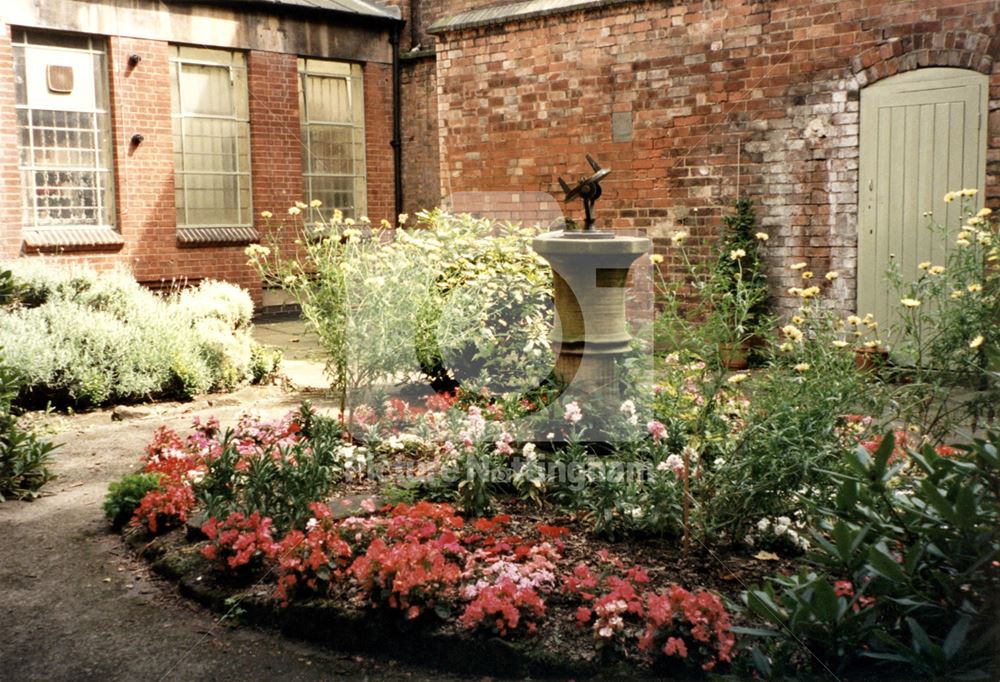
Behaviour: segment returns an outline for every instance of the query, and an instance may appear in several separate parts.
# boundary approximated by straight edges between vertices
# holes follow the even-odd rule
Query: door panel
[[[944,263],[949,242],[935,238],[926,227],[929,219],[947,224],[956,233],[960,228],[959,203],[946,204],[941,200],[948,191],[969,187],[983,188],[985,178],[987,76],[962,69],[935,68],[918,70],[885,79],[861,91],[857,304],[858,314],[873,313],[884,327],[891,323],[898,304],[884,276],[892,258],[898,262],[905,280],[918,276],[918,262]],[[975,197],[981,207],[982,195]]]

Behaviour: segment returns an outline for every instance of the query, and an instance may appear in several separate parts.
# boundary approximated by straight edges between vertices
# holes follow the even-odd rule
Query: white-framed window
[[[364,116],[364,103],[361,66],[357,64],[300,58],[298,62],[299,78],[299,97],[303,159],[302,164],[307,203],[319,199],[325,209],[340,209],[345,217],[358,218],[367,214],[367,197]]]
[[[114,224],[114,195],[106,53],[103,43],[91,37],[19,30],[15,29],[12,36],[15,82],[15,99],[22,192],[23,225],[36,229],[94,227],[112,228]]]
[[[178,227],[231,227],[252,225],[250,143],[246,57],[240,52],[171,45],[171,80],[177,222]]]

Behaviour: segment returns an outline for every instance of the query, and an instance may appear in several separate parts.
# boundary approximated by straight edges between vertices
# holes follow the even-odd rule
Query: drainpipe
[[[402,162],[401,105],[401,78],[400,55],[400,35],[402,27],[402,22],[392,25],[390,36],[390,41],[392,49],[393,127],[393,137],[391,144],[393,151],[394,177],[395,212],[396,216],[403,212]]]

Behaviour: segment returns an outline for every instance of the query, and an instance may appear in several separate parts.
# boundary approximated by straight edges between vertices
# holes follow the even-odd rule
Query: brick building
[[[410,211],[462,191],[559,193],[556,176],[582,172],[584,150],[615,170],[605,183],[598,215],[615,229],[645,231],[665,253],[667,235],[679,229],[708,242],[727,207],[738,194],[755,199],[763,227],[768,231],[773,291],[786,308],[792,302],[781,294],[795,279],[783,266],[804,259],[815,272],[840,271],[832,291],[844,309],[884,307],[876,280],[892,252],[909,268],[940,253],[919,238],[923,212],[934,211],[938,219],[955,219],[957,209],[939,201],[946,190],[967,186],[986,188],[976,200],[996,208],[1000,201],[1000,0],[851,0],[808,2],[797,0],[532,0],[513,2],[462,0],[407,0],[402,13],[411,20],[403,36],[403,132],[404,202]]]
[[[283,212],[296,200],[318,199],[349,214],[391,216],[396,210],[393,140],[393,43],[402,25],[398,8],[361,0],[272,0],[181,2],[166,0],[57,0],[41,3],[25,0],[5,0],[0,9],[0,258],[40,254],[62,261],[84,260],[100,266],[123,262],[133,268],[139,280],[157,287],[164,282],[219,278],[246,285],[260,301],[260,283],[246,264],[244,246],[259,239],[262,211]]]
[[[379,219],[451,201],[458,208],[475,209],[475,193],[488,192],[492,215],[519,217],[517,203],[551,216],[560,176],[582,173],[585,150],[613,169],[598,210],[605,227],[648,234],[665,254],[668,235],[681,229],[707,245],[734,198],[754,198],[768,242],[773,292],[786,308],[782,292],[796,280],[783,265],[805,259],[813,271],[838,270],[832,293],[844,309],[885,307],[884,288],[875,284],[891,252],[908,268],[940,255],[940,248],[919,238],[923,212],[950,221],[958,210],[939,201],[945,191],[964,186],[985,188],[976,201],[996,208],[1000,199],[1000,0],[686,0],[202,0],[50,0],[7,0],[0,9],[0,75],[0,121],[0,253],[6,257],[38,252],[102,263],[126,261],[146,283],[177,278],[225,277],[259,290],[241,251],[261,231],[260,210],[280,211],[297,197],[315,197]],[[36,125],[55,137],[74,134],[94,168],[68,175],[29,134]],[[97,74],[60,93],[60,70],[46,71],[53,49],[98,66]],[[72,122],[50,101],[77,97],[84,85],[91,91]],[[227,98],[194,102],[189,93],[229,81]],[[311,87],[341,103],[309,111]],[[73,44],[52,45],[56,36],[69,36]],[[219,138],[237,141],[220,153]]]

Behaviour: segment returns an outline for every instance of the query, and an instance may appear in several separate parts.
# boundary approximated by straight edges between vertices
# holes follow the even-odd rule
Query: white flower
[[[769,239],[769,235],[767,233],[763,232],[758,232],[755,234],[755,238],[760,241],[765,241],[765,242]]]
[[[758,521],[757,526],[758,530],[763,532],[767,530],[770,526],[770,522],[768,518],[763,518]]]
[[[787,526],[790,526],[792,522],[790,518],[786,516],[780,516],[776,519],[776,523]]]
[[[311,518],[307,521],[306,528],[307,532],[312,530],[318,526],[318,520],[315,518]]]
[[[532,461],[537,458],[537,449],[535,444],[529,442],[524,445],[522,449],[522,453],[527,460]]]
[[[565,406],[564,419],[574,424],[580,422],[583,415],[577,403],[575,401],[569,403]]]
[[[777,535],[784,535],[788,530],[788,525],[776,524],[774,527],[774,533]]]

